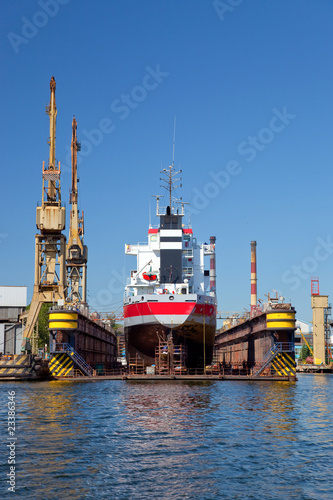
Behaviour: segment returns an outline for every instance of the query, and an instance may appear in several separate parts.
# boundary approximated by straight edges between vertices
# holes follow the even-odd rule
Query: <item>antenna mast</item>
[[[167,190],[169,194],[169,203],[170,211],[172,214],[172,192],[179,187],[182,187],[182,184],[176,185],[174,184],[178,181],[182,182],[181,181],[181,177],[177,178],[174,177],[182,172],[182,170],[176,171],[174,167],[175,151],[175,143],[176,121],[176,115],[174,118],[174,127],[173,142],[173,146],[172,165],[169,166],[168,169],[162,169],[161,174],[166,176],[159,179],[164,182],[165,182],[165,186],[164,184],[160,185]]]
[[[160,186],[163,187],[168,191],[169,195],[169,204],[170,210],[172,213],[172,192],[179,187],[182,187],[182,184],[176,185],[174,184],[178,181],[181,181],[181,178],[175,178],[176,175],[180,174],[183,170],[175,171],[174,166],[173,164],[168,167],[168,169],[164,168],[161,172],[161,174],[165,176],[160,178],[161,181],[166,182]]]
[[[176,125],[176,115],[174,118],[174,128],[173,145],[173,157],[172,166],[174,166],[175,150],[175,141]]]

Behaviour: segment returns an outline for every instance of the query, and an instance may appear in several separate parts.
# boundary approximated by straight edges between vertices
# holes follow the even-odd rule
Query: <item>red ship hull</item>
[[[191,368],[202,367],[205,361],[206,365],[210,364],[212,359],[216,327],[216,303],[212,297],[191,295],[191,299],[188,295],[182,296],[169,295],[164,296],[150,295],[131,299],[124,306],[124,325],[126,348],[128,360],[138,355],[148,366],[155,363],[155,350],[160,341],[165,341],[169,335],[172,335],[174,344],[186,346],[187,358],[187,367]]]

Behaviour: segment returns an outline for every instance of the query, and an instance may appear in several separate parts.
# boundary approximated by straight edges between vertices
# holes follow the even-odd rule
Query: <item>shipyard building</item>
[[[0,286],[0,352],[2,355],[15,354],[21,354],[22,334],[22,325],[19,319],[22,312],[26,309],[27,303],[27,286]]]

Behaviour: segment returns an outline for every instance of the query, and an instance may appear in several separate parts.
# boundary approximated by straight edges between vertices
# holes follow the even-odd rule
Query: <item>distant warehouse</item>
[[[27,286],[0,286],[0,353],[5,354],[21,354],[22,334],[22,325],[19,320],[19,317],[26,308],[27,304]]]

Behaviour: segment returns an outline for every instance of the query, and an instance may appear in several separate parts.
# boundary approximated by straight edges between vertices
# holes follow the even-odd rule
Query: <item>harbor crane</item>
[[[306,338],[303,333],[301,329],[301,327],[299,327],[299,330],[302,338],[307,347],[308,348],[311,355],[312,356],[314,356],[313,350],[312,349]]]
[[[50,128],[49,145],[49,157],[48,166],[43,160],[42,181],[42,203],[36,210],[36,226],[40,232],[35,235],[35,270],[33,296],[29,310],[21,316],[24,326],[22,345],[22,352],[38,354],[38,317],[42,303],[56,303],[61,304],[65,302],[66,284],[66,237],[61,233],[65,228],[66,213],[61,201],[60,166],[60,162],[56,165],[55,151],[57,110],[55,97],[56,83],[53,75],[50,82],[50,104],[46,108],[46,113],[49,117]]]
[[[71,204],[69,237],[66,249],[66,264],[67,286],[67,296],[66,301],[70,303],[76,303],[81,302],[86,303],[86,295],[87,285],[86,274],[88,254],[87,246],[83,244],[84,234],[84,214],[82,210],[81,218],[78,208],[78,187],[77,164],[77,152],[80,151],[80,144],[77,140],[77,122],[74,116],[72,123],[71,161],[72,163],[72,184],[69,203]]]

